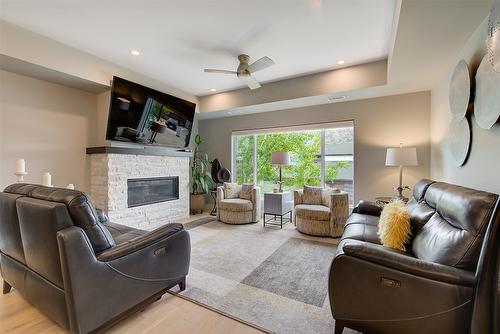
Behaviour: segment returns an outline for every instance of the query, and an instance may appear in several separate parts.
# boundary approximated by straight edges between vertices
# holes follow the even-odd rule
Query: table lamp
[[[290,165],[290,159],[289,152],[277,151],[278,152],[273,152],[271,158],[271,164],[279,166],[279,182],[278,180],[279,190],[277,191],[282,192],[282,187],[283,182],[282,179],[282,166],[289,165]]]
[[[403,166],[418,166],[416,147],[403,147],[401,143],[399,148],[387,148],[385,166],[399,166],[399,185],[396,189],[399,193],[393,198],[397,199],[402,200],[406,202],[409,198],[404,197],[403,192],[404,189],[409,189],[409,186],[403,186],[402,180],[403,170]]]

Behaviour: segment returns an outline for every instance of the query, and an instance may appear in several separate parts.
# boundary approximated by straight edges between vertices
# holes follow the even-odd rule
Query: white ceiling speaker
[[[261,87],[261,85],[256,79],[252,77],[252,74],[258,71],[262,70],[271,66],[275,64],[273,60],[266,56],[265,56],[250,64],[249,65],[250,58],[247,54],[242,54],[238,56],[239,64],[236,71],[215,69],[204,69],[204,72],[210,73],[229,74],[235,75],[239,78],[243,79],[249,88],[253,90]]]

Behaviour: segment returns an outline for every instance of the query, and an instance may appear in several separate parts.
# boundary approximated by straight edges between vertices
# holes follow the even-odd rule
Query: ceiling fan
[[[259,59],[251,64],[249,64],[250,58],[247,54],[242,54],[238,56],[239,64],[236,71],[213,69],[204,69],[204,72],[210,73],[233,74],[237,75],[237,77],[243,79],[246,83],[249,88],[253,90],[261,87],[261,85],[256,79],[252,77],[252,74],[258,71],[262,70],[271,66],[275,64],[273,60],[266,56]]]

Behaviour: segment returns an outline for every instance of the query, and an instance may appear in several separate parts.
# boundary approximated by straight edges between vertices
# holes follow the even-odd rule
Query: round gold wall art
[[[469,153],[471,141],[471,131],[469,121],[466,117],[460,120],[453,119],[451,123],[448,135],[448,139],[450,147],[451,156],[456,166],[463,166],[467,159]]]
[[[460,120],[464,118],[466,114],[469,105],[470,97],[470,88],[471,90],[470,76],[468,66],[465,60],[461,60],[456,66],[453,72],[450,83],[449,92],[449,100],[450,110],[455,120]]]
[[[474,112],[476,121],[481,128],[486,129],[490,129],[498,120],[500,116],[500,72],[496,72],[493,68],[489,60],[487,54],[483,59],[477,71],[475,79],[476,83],[476,88],[474,106]]]

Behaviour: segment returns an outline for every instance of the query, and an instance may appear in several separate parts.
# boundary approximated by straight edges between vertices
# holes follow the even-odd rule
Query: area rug
[[[206,216],[186,223],[184,224],[184,228],[187,230],[206,224],[210,222],[218,220],[213,216]]]
[[[192,224],[189,229],[192,245],[191,263],[190,272],[187,278],[187,288],[179,295],[258,328],[274,333],[333,333],[334,323],[330,310],[327,290],[329,266],[334,256],[338,241],[334,239],[309,237],[301,234],[289,223],[282,229],[264,228],[261,223],[246,225],[227,225],[214,220],[200,224]]]

